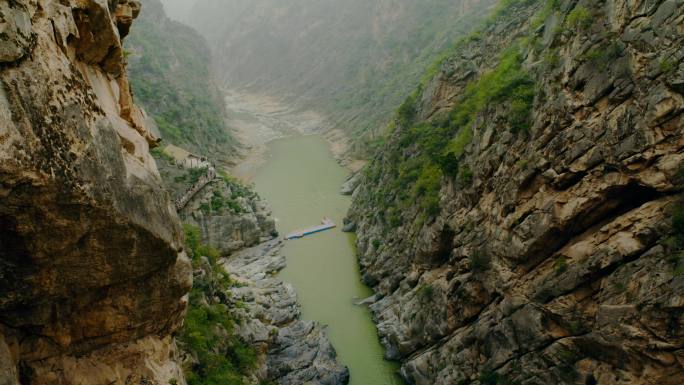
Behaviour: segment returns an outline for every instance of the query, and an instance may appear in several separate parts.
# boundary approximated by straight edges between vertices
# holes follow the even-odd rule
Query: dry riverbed
[[[233,167],[229,170],[232,175],[243,181],[248,182],[252,181],[257,171],[267,159],[267,143],[280,138],[302,135],[317,134],[323,134],[330,145],[331,151],[338,162],[350,171],[355,172],[363,167],[364,161],[349,158],[350,140],[341,129],[332,129],[323,115],[313,111],[295,109],[271,97],[233,90],[224,91],[228,122],[239,144],[238,154]]]

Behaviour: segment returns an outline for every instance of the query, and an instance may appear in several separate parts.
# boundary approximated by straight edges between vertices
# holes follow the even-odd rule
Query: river
[[[378,340],[377,332],[367,308],[355,305],[355,301],[372,295],[372,291],[361,283],[354,247],[354,236],[343,232],[339,228],[295,241],[288,241],[284,249],[288,265],[281,275],[282,279],[293,284],[298,294],[304,319],[315,320],[327,326],[330,339],[337,351],[340,362],[349,367],[352,385],[399,385],[402,381],[394,374],[399,366],[383,359],[383,350]],[[253,179],[257,192],[269,202],[278,221],[277,225],[281,234],[318,224],[323,217],[328,217],[340,226],[351,200],[339,194],[339,188],[349,173],[333,159],[327,142],[319,134],[274,140],[268,144],[267,159],[257,170]]]

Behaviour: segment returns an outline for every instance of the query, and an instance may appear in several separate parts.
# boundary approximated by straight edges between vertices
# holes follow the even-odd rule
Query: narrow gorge
[[[0,385],[681,385],[684,377],[684,0],[0,0]],[[293,241],[286,234],[322,223],[334,227]]]

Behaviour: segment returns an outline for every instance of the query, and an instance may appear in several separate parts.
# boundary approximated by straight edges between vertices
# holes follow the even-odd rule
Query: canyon
[[[580,0],[348,1],[199,0],[183,19],[197,30],[168,18],[159,0],[0,0],[0,385],[55,384],[179,385],[238,384],[587,385],[679,385],[684,379],[684,4],[681,0]],[[336,229],[300,241],[284,241],[280,233],[317,223],[325,215],[339,225]]]

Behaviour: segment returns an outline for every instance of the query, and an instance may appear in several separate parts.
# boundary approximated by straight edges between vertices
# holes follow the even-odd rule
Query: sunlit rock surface
[[[157,141],[145,128],[143,114],[133,103],[128,88],[121,42],[141,8],[137,1],[70,0],[17,0],[0,3],[0,237],[0,383],[60,384],[121,384],[185,382],[179,367],[174,360],[175,343],[171,335],[182,322],[186,305],[185,295],[191,284],[191,267],[182,249],[180,223],[161,182],[148,148]]]

